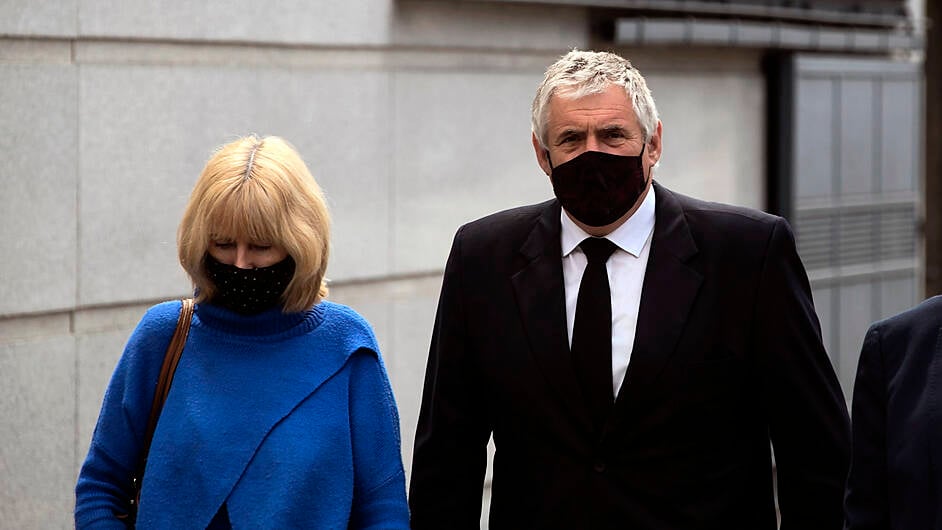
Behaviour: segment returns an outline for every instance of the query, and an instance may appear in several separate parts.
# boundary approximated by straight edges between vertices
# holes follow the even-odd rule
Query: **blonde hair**
[[[213,239],[246,239],[281,246],[295,262],[295,272],[281,299],[284,312],[295,312],[307,310],[328,295],[325,276],[328,259],[330,218],[323,193],[296,150],[282,138],[271,136],[262,138],[252,135],[221,146],[207,162],[193,189],[178,230],[178,250],[180,262],[196,287],[198,302],[211,299],[216,290],[206,271],[204,261]]]
[[[542,81],[537,90],[531,109],[531,123],[532,131],[544,149],[547,145],[546,122],[550,99],[555,93],[563,94],[567,97],[581,98],[587,95],[604,92],[608,87],[614,85],[621,86],[630,100],[646,143],[657,130],[658,114],[653,97],[642,75],[631,65],[630,61],[614,53],[572,50],[548,68]]]

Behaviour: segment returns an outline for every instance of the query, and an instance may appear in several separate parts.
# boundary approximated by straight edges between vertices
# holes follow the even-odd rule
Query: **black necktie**
[[[572,351],[577,374],[592,418],[596,428],[600,429],[613,404],[612,354],[611,347],[612,342],[611,325],[612,318],[610,289],[606,267],[606,262],[617,246],[607,239],[591,237],[584,240],[579,245],[587,258],[587,264],[580,285],[576,309],[572,341]]]

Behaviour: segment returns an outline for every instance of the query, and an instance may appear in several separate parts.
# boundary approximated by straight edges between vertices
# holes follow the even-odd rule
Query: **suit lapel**
[[[560,236],[560,204],[554,200],[547,204],[520,251],[526,264],[511,277],[518,307],[533,357],[552,387],[557,391],[564,406],[588,422],[581,391],[573,374],[574,368],[568,346]]]
[[[643,398],[645,390],[655,383],[658,376],[675,349],[702,281],[701,274],[687,264],[688,260],[698,252],[681,206],[676,197],[668,190],[655,183],[655,228],[643,285],[632,355],[626,376],[616,402],[615,419],[625,417],[623,411]]]

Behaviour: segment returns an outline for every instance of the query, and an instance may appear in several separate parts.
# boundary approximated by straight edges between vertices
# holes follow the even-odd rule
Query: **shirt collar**
[[[635,257],[639,257],[646,242],[653,229],[655,220],[655,190],[652,184],[638,209],[623,224],[607,235],[605,237],[622,249]],[[561,210],[561,236],[562,256],[567,257],[585,238],[592,237],[571,220],[563,208]]]

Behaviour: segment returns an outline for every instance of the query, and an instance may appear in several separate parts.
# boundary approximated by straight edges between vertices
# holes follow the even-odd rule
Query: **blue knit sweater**
[[[234,528],[409,528],[396,406],[373,333],[367,323],[351,309],[324,301],[305,313],[283,314],[277,309],[247,318],[212,305],[197,304],[190,333],[154,437],[145,473],[138,519],[138,528],[205,529],[224,502]],[[177,300],[150,308],[132,335],[109,383],[91,445],[76,486],[76,528],[124,528],[113,513],[125,511],[132,490],[130,480],[138,461],[160,367],[181,307]]]

